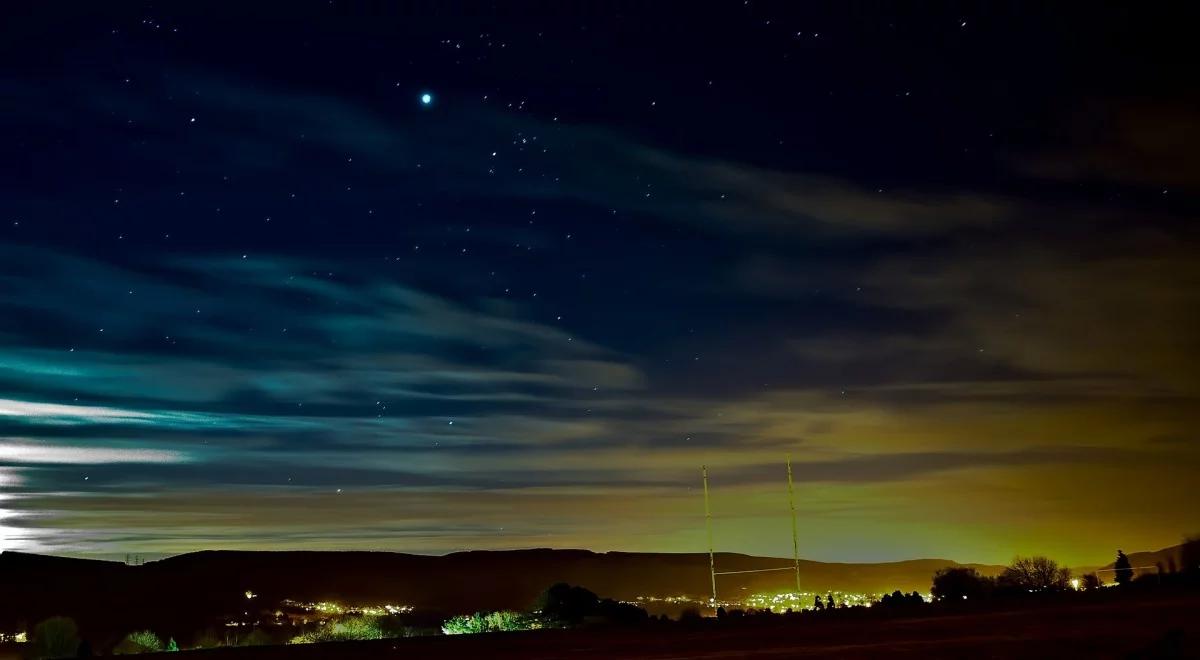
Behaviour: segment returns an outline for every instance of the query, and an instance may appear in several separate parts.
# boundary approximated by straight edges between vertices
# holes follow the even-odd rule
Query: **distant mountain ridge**
[[[559,581],[582,585],[606,597],[631,601],[639,596],[689,596],[704,600],[711,594],[707,553],[664,553],[594,552],[586,550],[531,549],[504,551],[468,551],[439,556],[378,552],[287,551],[205,551],[174,556],[133,567],[117,562],[6,552],[0,554],[0,582],[7,596],[0,600],[0,621],[28,621],[55,614],[76,614],[84,619],[119,612],[151,619],[159,609],[185,607],[199,614],[243,609],[246,590],[254,592],[261,604],[277,603],[286,598],[301,600],[336,600],[349,603],[392,603],[451,613],[503,608],[526,609],[546,586]],[[802,591],[880,593],[896,590],[928,592],[931,575],[939,568],[968,565],[987,575],[998,575],[1003,566],[960,563],[944,559],[917,559],[903,561],[865,564],[800,561],[800,580]],[[775,592],[795,589],[791,570],[718,576],[719,596],[730,599],[757,592]],[[791,567],[791,559],[718,552],[715,560],[721,572]],[[1178,548],[1169,548],[1153,553],[1131,553],[1135,565],[1151,565]]]
[[[1145,573],[1155,571],[1159,565],[1165,570],[1169,570],[1173,566],[1181,566],[1182,545],[1175,545],[1155,551],[1147,551],[1127,553],[1131,566],[1135,568],[1135,573]],[[1107,582],[1113,581],[1111,571],[1115,564],[1115,556],[1114,561],[1104,565],[1095,567],[1080,567],[1072,570],[1077,575],[1099,571],[1099,575]]]
[[[707,598],[710,588],[707,553],[658,553],[596,552],[585,550],[532,549],[497,551],[468,551],[436,556],[386,552],[327,551],[204,551],[174,556],[132,567],[119,562],[0,552],[0,576],[15,573],[62,572],[100,579],[170,578],[196,587],[246,589],[282,597],[319,596],[350,598],[391,596],[418,605],[447,604],[443,594],[456,594],[467,600],[504,600],[507,607],[513,605],[512,598],[533,597],[551,582],[564,581],[587,586],[607,597],[629,599],[641,596],[689,595]],[[813,591],[882,592],[897,589],[926,591],[933,572],[942,567],[963,565],[948,559],[918,559],[879,563],[834,563],[800,560],[801,588]],[[792,572],[785,571],[719,576],[719,589],[732,594],[745,590],[765,591],[795,588]],[[766,568],[790,568],[792,559],[717,552],[716,561],[720,571],[748,571]],[[999,573],[1001,566],[968,564],[987,574]]]

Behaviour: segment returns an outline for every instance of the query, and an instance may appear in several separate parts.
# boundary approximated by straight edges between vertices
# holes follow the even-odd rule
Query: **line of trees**
[[[996,577],[988,577],[969,567],[950,567],[937,571],[933,576],[931,594],[936,602],[949,603],[984,600],[995,597],[1012,597],[1034,593],[1052,593],[1070,590],[1089,591],[1103,587],[1105,582],[1095,573],[1088,573],[1074,579],[1069,569],[1044,556],[1018,557]],[[1167,566],[1158,563],[1156,572],[1137,575],[1128,556],[1119,550],[1112,570],[1115,586],[1124,586],[1144,582],[1157,585],[1175,582],[1185,584],[1200,584],[1200,536],[1193,536],[1185,539],[1181,549],[1178,570],[1172,557]]]
[[[980,574],[976,569],[968,567],[950,567],[939,570],[933,576],[931,594],[935,602],[979,601],[998,596],[1010,596],[1032,593],[1047,593],[1062,592],[1073,588],[1071,570],[1044,556],[1027,557],[1018,557],[995,578]],[[1094,583],[1097,587],[1099,582],[1093,574]]]

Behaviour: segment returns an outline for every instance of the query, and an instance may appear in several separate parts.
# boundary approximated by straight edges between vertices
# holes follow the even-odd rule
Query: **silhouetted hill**
[[[0,582],[7,587],[0,606],[0,622],[33,621],[55,614],[71,615],[82,623],[103,626],[109,620],[142,620],[149,624],[167,611],[175,614],[162,620],[208,618],[245,609],[244,591],[251,590],[259,595],[255,605],[276,603],[284,598],[368,603],[391,602],[450,613],[499,608],[527,608],[546,586],[559,581],[584,585],[606,597],[631,600],[638,596],[709,595],[708,555],[535,549],[511,551],[475,551],[433,556],[380,552],[261,552],[209,551],[185,554],[139,565],[8,552],[0,554]],[[931,573],[953,561],[928,559],[876,564],[840,564],[805,561],[800,566],[805,590],[870,592],[927,589]],[[793,584],[790,571],[719,577],[721,593],[731,596],[758,591],[786,590]],[[791,560],[722,553],[716,557],[720,570],[732,571],[789,566]],[[982,566],[982,571],[994,573],[999,567]]]
[[[285,598],[407,603],[420,607],[454,611],[498,607],[526,607],[549,584],[559,581],[585,585],[605,596],[628,600],[638,596],[709,595],[708,555],[533,549],[510,551],[474,551],[435,556],[380,552],[259,552],[209,551],[185,554],[134,567],[112,562],[53,557],[9,552],[0,554],[0,575],[11,584],[28,588],[31,594],[58,594],[60,604],[72,593],[87,593],[93,598],[130,599],[137,595],[170,594],[196,599],[237,596],[250,589],[267,601]],[[926,590],[933,571],[957,563],[945,559],[923,559],[877,564],[801,562],[801,579],[805,590],[866,592]],[[793,583],[790,571],[719,577],[721,592],[731,595],[744,591],[787,590]],[[733,571],[790,566],[791,560],[719,552],[716,559],[720,570]],[[995,573],[1000,567],[976,566],[985,573]]]
[[[640,596],[688,595],[705,599],[709,593],[708,556],[702,553],[681,554],[534,549],[509,551],[475,551],[436,556],[381,552],[269,552],[209,551],[185,554],[131,567],[118,562],[65,558],[10,552],[0,553],[0,580],[6,594],[0,601],[0,623],[33,622],[58,613],[76,618],[84,628],[104,628],[133,621],[167,630],[183,621],[207,620],[248,609],[244,591],[259,594],[250,608],[270,607],[286,598],[309,601],[330,600],[361,604],[389,602],[448,613],[504,608],[526,609],[546,586],[561,581],[583,585],[604,596],[628,601]],[[801,581],[804,591],[882,592],[928,590],[931,575],[939,568],[960,564],[941,558],[870,564],[801,562]],[[749,593],[790,590],[794,582],[790,570],[718,577],[721,596],[732,597]],[[715,559],[720,571],[742,571],[790,566],[791,560],[720,552]],[[1001,566],[972,565],[984,574],[997,575]],[[1136,552],[1134,564],[1148,560]]]
[[[1169,570],[1172,565],[1178,567],[1182,564],[1181,557],[1182,545],[1175,545],[1155,551],[1148,551],[1127,553],[1131,564],[1135,569],[1135,575],[1157,572],[1157,566],[1161,565],[1165,570]],[[1073,572],[1077,575],[1098,571],[1101,578],[1106,582],[1112,582],[1114,575],[1111,570],[1115,565],[1115,556],[1114,561],[1102,566],[1084,567],[1073,568]]]

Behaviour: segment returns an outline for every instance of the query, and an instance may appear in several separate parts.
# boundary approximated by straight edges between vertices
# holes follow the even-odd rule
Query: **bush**
[[[457,616],[445,621],[442,626],[442,632],[447,635],[528,630],[542,627],[539,621],[534,617],[513,611],[504,610],[487,613],[478,612],[474,614]]]
[[[275,644],[276,640],[268,633],[260,628],[254,628],[250,633],[238,640],[237,646],[263,646]]]
[[[65,617],[52,617],[41,622],[35,626],[30,637],[27,652],[31,658],[39,660],[57,658],[68,658],[75,657],[80,644],[77,626],[72,619]]]
[[[113,648],[113,655],[132,655],[155,652],[165,649],[157,634],[147,630],[130,633]]]
[[[339,641],[348,641],[382,639],[384,636],[377,617],[367,616],[348,616],[338,620],[327,623],[293,638],[290,643],[309,643]]]
[[[191,648],[196,649],[217,648],[226,645],[226,640],[214,630],[208,629],[194,637]]]

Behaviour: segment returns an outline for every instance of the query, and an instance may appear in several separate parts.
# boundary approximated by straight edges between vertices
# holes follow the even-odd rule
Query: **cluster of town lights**
[[[716,601],[681,595],[661,597],[651,596],[639,596],[633,604],[660,603],[679,605],[692,605],[715,608],[722,607],[728,610],[734,608],[764,610],[779,613],[789,611],[809,611],[817,609],[815,603],[819,598],[823,607],[828,607],[829,598],[832,597],[834,607],[870,607],[882,598],[882,594],[875,594],[833,591],[829,592],[809,592],[755,593],[736,600],[726,600]],[[922,593],[922,599],[926,602],[932,602],[932,596]]]
[[[281,601],[283,606],[326,615],[339,615],[348,614],[355,615],[378,616],[394,615],[408,613],[413,611],[413,607],[408,605],[384,604],[360,605],[344,605],[336,602],[322,601],[310,603],[290,600]]]

